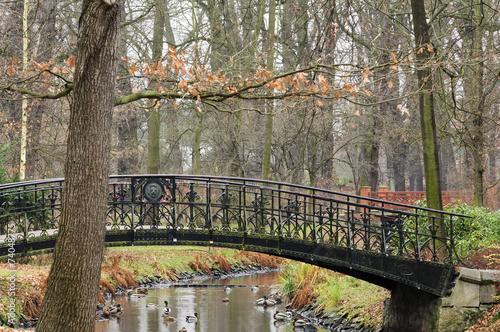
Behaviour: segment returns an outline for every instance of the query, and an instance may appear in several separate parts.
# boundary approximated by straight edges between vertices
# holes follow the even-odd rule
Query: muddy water
[[[266,308],[255,305],[254,300],[274,292],[273,286],[277,277],[277,273],[268,273],[221,280],[210,282],[216,287],[172,287],[151,289],[146,298],[130,299],[126,296],[120,297],[116,301],[122,305],[124,314],[119,317],[111,317],[110,320],[96,323],[95,332],[176,332],[185,327],[188,332],[276,332],[297,331],[290,322],[275,322],[273,315],[276,310],[285,311],[284,304]],[[170,316],[175,317],[177,321],[166,323],[162,318],[164,303],[166,299],[169,303],[171,310]],[[200,319],[195,323],[186,322],[185,317],[196,312]],[[159,307],[145,307],[149,303],[156,303]],[[252,291],[250,285],[258,285],[258,290]],[[230,303],[223,303],[222,298],[228,298]],[[230,286],[231,292],[225,291],[226,285]],[[318,331],[327,331],[322,329],[318,327]]]

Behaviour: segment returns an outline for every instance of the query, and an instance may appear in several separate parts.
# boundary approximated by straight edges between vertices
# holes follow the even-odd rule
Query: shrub
[[[460,257],[468,260],[477,253],[489,247],[497,245],[500,241],[500,214],[493,212],[489,209],[484,207],[475,207],[465,204],[458,204],[444,208],[446,211],[470,216],[473,218],[454,218],[454,224],[455,246]]]

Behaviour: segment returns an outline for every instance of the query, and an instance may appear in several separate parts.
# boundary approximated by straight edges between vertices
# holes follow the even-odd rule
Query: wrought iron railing
[[[108,208],[106,227],[110,230],[189,229],[223,232],[229,235],[244,233],[308,241],[408,258],[421,261],[430,261],[453,265],[459,263],[454,244],[454,222],[468,216],[378,200],[315,188],[278,182],[226,177],[174,175],[110,176]],[[61,206],[61,197],[64,193],[64,179],[52,179],[0,185],[0,240],[27,241],[32,238],[50,237],[57,233]],[[446,236],[440,231],[440,224],[446,228]]]

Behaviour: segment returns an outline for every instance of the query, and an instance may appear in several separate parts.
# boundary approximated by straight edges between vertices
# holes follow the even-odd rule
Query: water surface
[[[213,281],[209,282],[222,287],[172,287],[151,289],[147,297],[130,299],[126,296],[118,297],[116,301],[122,305],[124,314],[119,317],[111,317],[110,320],[96,323],[95,332],[177,332],[184,326],[188,332],[241,332],[251,331],[262,332],[281,332],[294,331],[293,325],[289,322],[275,322],[273,315],[276,310],[285,311],[284,304],[273,307],[263,308],[254,304],[255,300],[276,291],[273,287],[277,274],[272,273],[254,275]],[[175,317],[175,322],[165,323],[162,318],[165,299],[169,302],[171,310],[170,316]],[[193,315],[196,311],[200,319],[195,323],[189,323],[185,321],[185,315]],[[250,287],[235,287],[240,286],[259,285],[258,290],[253,292]],[[157,303],[158,307],[146,307],[146,303]],[[229,293],[225,291],[224,285],[229,285],[231,289]],[[227,297],[230,303],[223,303],[222,299]],[[319,327],[317,331],[326,331]]]

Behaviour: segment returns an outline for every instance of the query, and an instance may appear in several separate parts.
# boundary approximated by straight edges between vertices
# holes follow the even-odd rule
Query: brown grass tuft
[[[294,308],[300,309],[306,305],[313,302],[318,296],[319,295],[314,292],[314,286],[309,283],[305,285],[299,290],[297,292],[293,298],[291,303],[291,307]]]
[[[107,264],[103,264],[102,271],[108,274],[111,279],[116,281],[116,285],[125,288],[129,288],[133,286],[138,286],[134,279],[132,273],[124,269],[119,267],[120,262],[122,257],[120,254],[115,256],[109,257],[110,262]],[[111,284],[109,284],[113,289],[112,293],[114,297],[114,288]]]
[[[38,292],[36,293],[31,293],[26,295],[23,305],[22,312],[26,315],[31,319],[38,317],[40,313],[42,304],[43,296],[43,295]]]
[[[101,277],[100,282],[100,289],[102,290],[106,290],[111,293],[114,298],[115,296],[115,287],[109,282],[107,278],[105,278]]]
[[[281,264],[283,260],[282,258],[265,254],[247,251],[240,251],[236,257],[241,259],[244,263],[245,259],[251,262],[260,266],[272,269],[278,268]]]
[[[201,254],[197,254],[194,261],[192,261],[188,262],[188,265],[193,271],[198,272],[196,271],[201,271],[209,275],[213,274],[212,273],[211,269],[205,261],[206,261],[206,257],[200,257],[202,256]]]
[[[215,263],[219,265],[220,269],[221,269],[227,273],[231,272],[231,265],[230,263],[223,255],[214,253],[210,256],[214,263]]]

